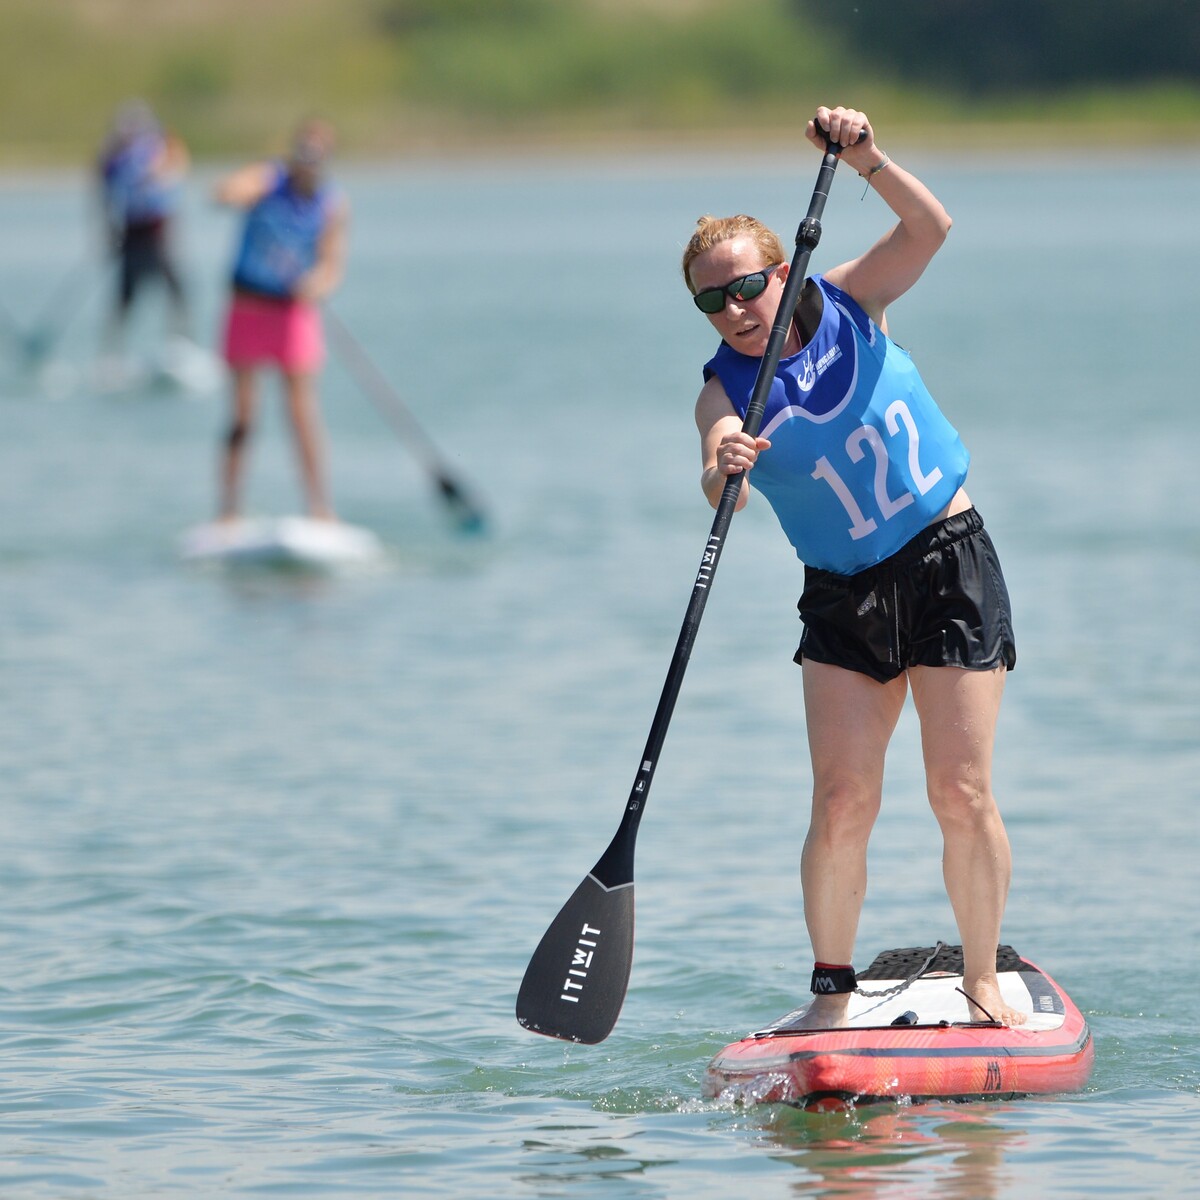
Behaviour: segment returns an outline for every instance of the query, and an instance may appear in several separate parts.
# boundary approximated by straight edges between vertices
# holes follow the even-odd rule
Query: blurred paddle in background
[[[483,509],[461,482],[453,477],[434,444],[395,389],[368,355],[357,339],[335,313],[326,308],[326,318],[334,348],[356,382],[384,417],[410,446],[429,474],[449,515],[463,533],[481,533],[487,526]]]
[[[108,274],[106,270],[96,270],[93,253],[89,252],[64,275],[49,295],[31,326],[26,326],[15,317],[9,308],[0,306],[0,327],[16,350],[22,367],[32,369],[45,363],[71,322]]]

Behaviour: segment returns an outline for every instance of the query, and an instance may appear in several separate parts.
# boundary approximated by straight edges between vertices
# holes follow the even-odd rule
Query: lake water
[[[631,988],[616,1032],[598,1047],[572,1046],[526,1034],[512,1018],[516,989],[538,937],[612,836],[634,776],[712,518],[699,492],[692,403],[713,338],[678,282],[677,255],[701,212],[756,211],[791,241],[817,172],[807,147],[775,157],[507,160],[347,168],[341,176],[354,207],[351,264],[335,306],[491,517],[486,537],[461,537],[446,521],[426,470],[333,360],[322,381],[338,509],[389,543],[381,569],[339,578],[199,572],[177,560],[178,534],[211,514],[222,395],[93,394],[87,376],[99,329],[99,266],[46,319],[65,323],[55,367],[31,375],[10,354],[0,384],[0,930],[0,1189],[6,1197],[752,1197],[994,1198],[1200,1195],[1200,828],[1200,497],[1192,321],[1200,301],[1200,161],[1195,154],[959,158],[904,153],[957,218],[950,242],[891,321],[975,455],[969,488],[1001,551],[1015,604],[1020,655],[1001,718],[996,781],[1016,858],[1004,938],[1066,986],[1094,1029],[1097,1068],[1082,1094],[992,1105],[881,1106],[825,1116],[701,1101],[698,1081],[713,1052],[804,999],[810,962],[797,879],[810,787],[795,646],[800,569],[763,503],[736,516],[638,840],[638,938]],[[857,956],[954,937],[910,709],[894,742]],[[82,179],[59,175],[0,182],[0,303],[28,325],[87,253],[88,204]],[[204,202],[204,176],[190,189],[182,240],[201,335],[212,341],[235,224]],[[855,253],[887,227],[887,210],[847,172],[836,179],[814,270]],[[298,497],[285,426],[272,402],[252,452],[250,508],[294,512]],[[162,315],[148,300],[134,336],[149,344]]]

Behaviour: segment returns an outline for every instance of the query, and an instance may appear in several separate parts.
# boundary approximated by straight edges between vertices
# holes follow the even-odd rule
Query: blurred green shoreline
[[[868,111],[885,146],[1005,149],[1035,146],[1063,151],[1200,144],[1200,85],[1186,81],[1061,88],[1049,86],[965,96],[932,86],[933,69],[914,76],[872,54],[848,28],[831,29],[816,18],[816,0],[540,0],[8,0],[0,0],[0,171],[90,163],[118,104],[137,95],[186,141],[196,162],[231,161],[280,151],[299,117],[319,111],[336,122],[347,160],[474,157],[490,154],[766,152],[801,140],[801,127],[818,103],[848,103]]]
[[[554,132],[522,130],[448,133],[436,139],[390,139],[341,147],[337,157],[343,165],[380,166],[408,163],[441,163],[519,160],[590,159],[633,162],[653,158],[760,158],[809,150],[799,119],[796,125],[747,132],[717,128],[682,131],[651,131],[613,127]],[[1149,135],[1132,123],[1000,120],[960,122],[949,127],[891,119],[886,109],[875,107],[871,113],[881,147],[928,156],[951,155],[965,160],[995,158],[1110,159],[1144,153],[1159,161],[1175,152],[1186,162],[1200,157],[1200,119]],[[0,179],[59,174],[91,169],[94,147],[75,153],[20,153],[0,144]],[[197,168],[230,166],[244,157],[229,151],[193,156]],[[279,137],[256,151],[263,155],[282,152],[286,142]]]

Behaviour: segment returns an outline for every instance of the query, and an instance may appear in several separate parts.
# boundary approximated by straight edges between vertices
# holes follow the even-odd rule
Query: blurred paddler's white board
[[[132,353],[102,356],[92,365],[91,386],[95,393],[106,396],[150,392],[161,392],[203,395],[219,391],[226,379],[226,367],[222,360],[205,348],[185,338],[172,336],[154,353],[141,355]]]
[[[337,521],[325,521],[296,516],[248,518],[204,524],[185,531],[180,542],[181,556],[188,561],[218,565],[323,571],[366,565],[381,559],[384,553],[383,544],[375,534],[365,528]]]

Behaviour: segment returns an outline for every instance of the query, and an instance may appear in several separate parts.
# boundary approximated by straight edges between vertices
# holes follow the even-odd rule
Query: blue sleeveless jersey
[[[110,217],[115,223],[127,226],[152,223],[166,218],[177,205],[179,187],[176,181],[163,181],[156,176],[155,165],[165,146],[165,140],[159,132],[147,132],[135,136],[106,157],[102,165],[105,201]]]
[[[750,475],[751,484],[767,498],[799,558],[808,565],[850,576],[891,556],[943,510],[966,478],[970,457],[959,436],[937,407],[906,351],[886,337],[853,298],[817,275],[812,278],[823,294],[822,315],[814,338],[797,354],[781,362],[771,385],[760,433],[773,443],[758,459]],[[706,380],[716,375],[738,414],[744,418],[762,359],[743,355],[724,342],[703,370]]]
[[[332,188],[322,187],[309,197],[294,189],[285,166],[277,164],[275,181],[264,197],[249,210],[235,262],[233,278],[234,285],[255,293],[290,299],[300,278],[315,265],[320,238],[328,221],[336,197]]]

